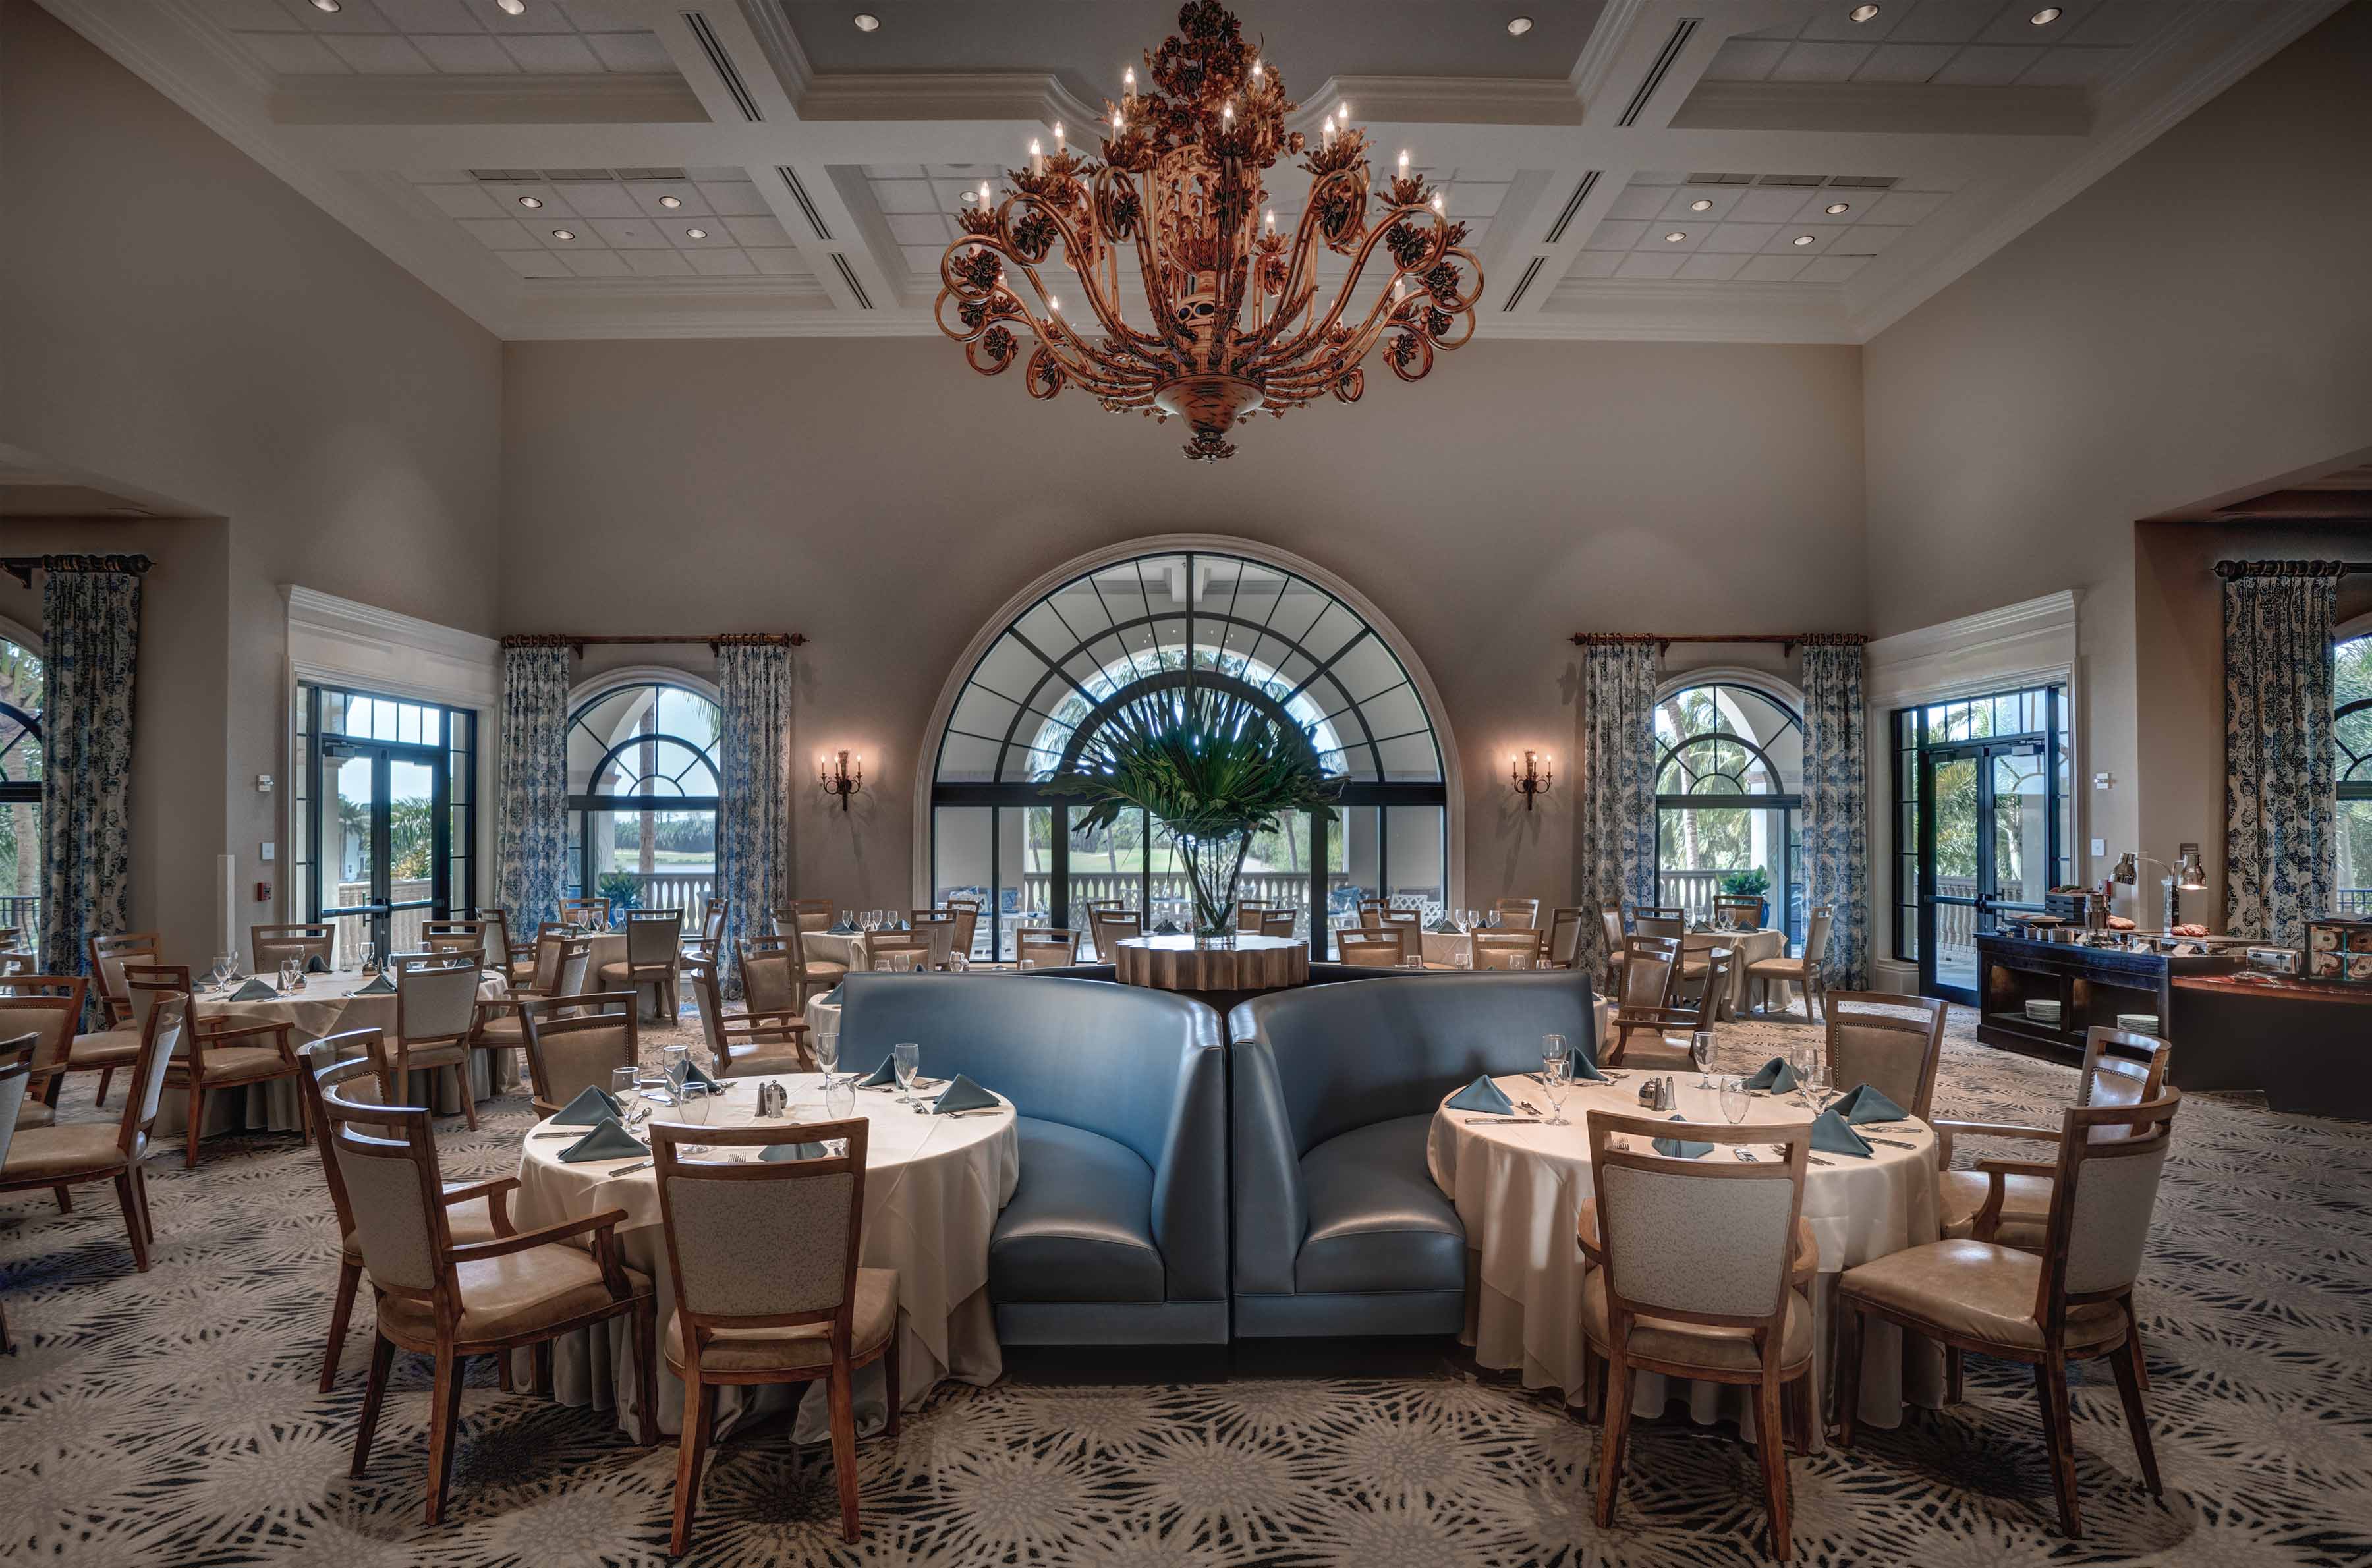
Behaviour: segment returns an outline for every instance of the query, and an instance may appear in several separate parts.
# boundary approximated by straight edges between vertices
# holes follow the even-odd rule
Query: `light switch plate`
[[[263,842],[260,844],[259,858],[263,862],[269,863],[274,859],[275,844],[272,842]]]
[[[2089,854],[2094,856],[2104,856],[2106,853],[2106,841],[2101,838],[2094,838],[2089,841],[2090,844]]]

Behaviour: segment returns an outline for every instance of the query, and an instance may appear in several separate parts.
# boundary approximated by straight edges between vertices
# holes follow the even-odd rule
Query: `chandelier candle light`
[[[998,203],[988,186],[957,215],[964,232],[944,253],[936,319],[978,373],[998,376],[1021,360],[1023,335],[1035,341],[1024,375],[1029,396],[1047,400],[1075,384],[1111,410],[1188,421],[1190,459],[1231,457],[1233,427],[1262,410],[1275,416],[1326,394],[1351,403],[1364,392],[1364,359],[1384,339],[1384,363],[1407,382],[1429,373],[1436,350],[1459,347],[1472,336],[1482,273],[1440,199],[1401,153],[1397,175],[1372,213],[1366,139],[1339,103],[1316,145],[1284,123],[1294,110],[1279,74],[1242,40],[1238,20],[1215,0],[1187,0],[1175,34],[1145,59],[1154,89],[1140,95],[1134,69],[1124,73],[1122,101],[1110,105],[1100,161],[1072,151],[1057,125],[1052,154],[1032,141],[1027,169],[1007,172],[1014,190]],[[1290,235],[1263,221],[1269,171],[1282,156],[1307,154],[1309,197]],[[1316,277],[1320,248],[1349,259],[1347,277],[1328,292]],[[1123,306],[1122,271],[1139,274],[1145,310],[1132,323]],[[1059,261],[1074,308],[1060,308],[1046,277]]]
[[[1552,760],[1547,754],[1527,749],[1517,757],[1511,757],[1511,787],[1522,796],[1528,812],[1533,809],[1535,798],[1549,792],[1553,783]]]

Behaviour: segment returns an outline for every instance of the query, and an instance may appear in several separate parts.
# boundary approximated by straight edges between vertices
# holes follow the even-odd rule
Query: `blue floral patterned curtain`
[[[2246,575],[2227,580],[2224,592],[2227,823],[2227,930],[2289,947],[2304,946],[2306,919],[2331,912],[2334,900],[2337,818],[2333,722],[2334,678],[2332,645],[2337,563],[2246,563]]]
[[[1586,647],[1583,694],[1585,732],[1579,824],[1583,865],[1581,900],[1586,909],[1580,952],[1583,965],[1604,974],[1608,954],[1599,912],[1654,903],[1657,832],[1654,714],[1660,648],[1654,641],[1597,642]]]
[[[775,636],[721,639],[717,651],[722,716],[720,807],[716,829],[719,894],[727,900],[727,922],[718,963],[725,996],[741,996],[737,940],[770,931],[771,910],[788,891],[792,698],[790,648]]]
[[[1859,641],[1816,642],[1804,648],[1806,757],[1801,798],[1809,899],[1832,910],[1827,954],[1806,956],[1809,962],[1820,964],[1830,990],[1864,990],[1868,980],[1866,771],[1864,647]]]
[[[566,886],[566,733],[572,652],[564,641],[541,639],[506,639],[499,773],[501,788],[497,887],[514,932],[531,935],[540,923],[554,920]]]
[[[85,975],[90,936],[122,933],[128,927],[130,827],[128,791],[133,755],[134,681],[143,581],[134,572],[110,569],[117,558],[57,557],[44,563],[41,859],[44,887],[41,949],[47,973]],[[97,1027],[95,1010],[87,1010],[85,1028]]]

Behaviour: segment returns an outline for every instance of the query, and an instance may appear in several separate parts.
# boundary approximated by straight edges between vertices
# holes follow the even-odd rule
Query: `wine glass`
[[[635,1096],[637,1073],[635,1067],[628,1065],[614,1068],[610,1074],[610,1092],[619,1102],[622,1109],[630,1105]]]
[[[1571,1052],[1566,1037],[1560,1033],[1548,1033],[1541,1037],[1541,1053],[1544,1062],[1569,1060]]]
[[[1812,1107],[1810,1094],[1815,1050],[1808,1043],[1799,1043],[1791,1048],[1789,1054],[1791,1066],[1796,1078],[1799,1099],[1808,1108]]]
[[[1816,1111],[1823,1109],[1828,1102],[1830,1086],[1828,1065],[1824,1051],[1815,1049],[1808,1051],[1808,1060],[1804,1080],[1812,1096],[1809,1103]]]
[[[816,1031],[813,1055],[824,1075],[823,1088],[831,1088],[839,1059],[840,1031],[836,1021],[826,1023]]]
[[[899,1103],[910,1106],[916,1104],[912,1092],[919,1072],[919,1044],[915,1042],[899,1042],[893,1045],[893,1070],[901,1090]]]
[[[1552,1057],[1544,1055],[1541,1080],[1544,1092],[1550,1103],[1552,1114],[1543,1124],[1554,1126],[1566,1126],[1572,1123],[1563,1115],[1563,1103],[1572,1084],[1572,1062],[1569,1054]]]
[[[374,941],[365,940],[359,943],[357,947],[359,971],[366,974],[375,972],[376,968],[377,949]]]
[[[1709,1077],[1709,1068],[1714,1053],[1714,1032],[1709,1029],[1698,1029],[1692,1033],[1691,1059],[1700,1071],[1700,1081],[1696,1087],[1703,1089],[1711,1089],[1716,1086]]]
[[[1743,1121],[1750,1104],[1751,1095],[1744,1076],[1732,1075],[1724,1077],[1719,1086],[1719,1108],[1726,1120],[1733,1126]]]
[[[855,912],[850,910],[842,910],[839,914],[838,924],[844,930],[853,929],[855,925]]]
[[[688,1078],[690,1059],[688,1047],[680,1045],[667,1045],[662,1048],[662,1073],[667,1086],[669,1103],[680,1105],[685,1098],[683,1090]]]
[[[823,1105],[828,1117],[833,1121],[846,1121],[854,1115],[855,1108],[855,1091],[852,1081],[844,1079],[827,1085],[823,1097]]]

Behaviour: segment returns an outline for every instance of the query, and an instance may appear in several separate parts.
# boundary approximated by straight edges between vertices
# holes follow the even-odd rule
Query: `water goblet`
[[[361,972],[367,974],[377,972],[377,948],[375,943],[366,940],[359,943],[357,947],[359,969]]]
[[[1731,1075],[1724,1078],[1719,1085],[1719,1108],[1726,1120],[1733,1125],[1742,1122],[1750,1105],[1751,1094],[1744,1076]]]
[[[669,1104],[681,1104],[685,1098],[683,1089],[688,1078],[690,1060],[688,1046],[669,1045],[662,1048],[662,1072],[668,1091]]]
[[[1692,1031],[1691,1046],[1691,1060],[1700,1070],[1700,1082],[1696,1086],[1702,1089],[1711,1089],[1716,1086],[1709,1077],[1709,1068],[1714,1053],[1714,1032],[1708,1028]]]
[[[636,1095],[636,1068],[631,1065],[613,1068],[610,1075],[610,1093],[620,1104],[622,1115],[625,1112]]]
[[[1541,1052],[1544,1063],[1553,1061],[1569,1061],[1571,1052],[1566,1037],[1559,1033],[1548,1033],[1541,1037]]]
[[[915,1042],[898,1042],[893,1047],[893,1070],[901,1090],[898,1102],[911,1107],[917,1103],[913,1097],[913,1089],[919,1072],[919,1045]]]
[[[1544,1124],[1554,1126],[1566,1126],[1572,1123],[1563,1115],[1563,1103],[1573,1082],[1571,1056],[1548,1057],[1544,1055],[1541,1077],[1543,1090],[1550,1103],[1552,1113]]]
[[[823,1074],[823,1087],[828,1089],[832,1086],[834,1074],[838,1065],[840,1046],[840,1030],[835,1021],[816,1030],[813,1056]]]
[[[828,1117],[833,1121],[844,1121],[850,1119],[855,1111],[856,1097],[853,1082],[845,1079],[830,1083],[823,1092],[823,1105]]]

